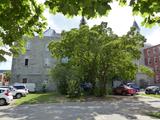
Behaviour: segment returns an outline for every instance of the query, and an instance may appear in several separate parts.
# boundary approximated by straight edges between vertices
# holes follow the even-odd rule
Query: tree
[[[66,1],[60,0],[47,0],[45,3],[50,9],[52,13],[55,13],[59,12],[65,15],[70,16],[75,16],[80,15],[88,17],[86,18],[91,18],[93,17],[107,15],[107,14],[111,9],[110,3],[114,2],[112,1],[114,0],[97,0],[99,1],[93,0],[64,0]],[[133,13],[136,15],[140,15],[144,18],[143,25],[149,26],[154,25],[157,23],[159,24],[160,22],[160,15],[159,17],[160,8],[159,3],[160,5],[160,1],[156,0],[116,0],[120,5],[125,6],[131,6],[132,8]]]
[[[6,82],[7,81],[10,81],[11,77],[11,71],[8,71],[4,73],[5,77]]]
[[[138,69],[136,65],[132,63],[133,59],[137,59],[140,57],[140,53],[139,49],[142,47],[144,42],[145,42],[145,38],[142,36],[133,28],[125,35],[121,37],[119,37],[112,32],[111,28],[107,28],[107,23],[103,23],[100,25],[96,25],[91,28],[90,27],[86,25],[80,26],[80,29],[72,29],[71,31],[62,33],[62,37],[60,41],[54,41],[50,43],[49,48],[53,56],[60,60],[64,58],[68,58],[68,62],[64,63],[69,65],[70,66],[78,67],[78,73],[80,73],[79,80],[82,82],[88,82],[92,83],[93,87],[93,89],[99,89],[98,91],[100,96],[102,96],[106,94],[106,84],[110,81],[116,76],[118,76],[125,80],[130,79],[128,80],[134,79],[135,75],[136,74]]]
[[[25,42],[22,36],[27,35],[34,35],[34,33],[42,34],[42,32],[44,29],[46,25],[45,18],[42,14],[44,10],[44,6],[40,4],[37,4],[36,0],[0,0],[0,43],[0,47],[7,46],[9,46],[9,50],[7,51],[4,49],[0,48],[0,61],[4,61],[5,59],[4,55],[18,54],[19,53],[24,51],[24,46]],[[113,1],[113,0],[76,0],[46,0],[45,4],[50,10],[53,14],[60,13],[61,13],[68,16],[75,16],[79,15],[84,16],[88,18],[91,18],[99,16],[107,15],[111,9],[110,3],[114,2]],[[160,22],[159,12],[160,12],[159,6],[160,2],[156,0],[129,0],[129,4],[133,9],[133,13],[137,15],[137,14],[142,16],[144,18],[143,25],[150,26]],[[128,5],[127,2],[128,0],[115,0],[117,1],[122,5]],[[2,42],[3,44],[2,46],[1,44]]]
[[[24,47],[25,41],[23,38],[24,35],[34,36],[34,33],[42,34],[46,25],[45,19],[43,15],[42,14],[44,10],[44,6],[40,4],[37,4],[36,0],[0,0],[0,61],[4,61],[5,60],[4,55],[11,55],[11,53],[16,54],[20,53],[20,52],[24,51]],[[4,49],[3,50],[3,46],[9,46],[9,50],[8,51]]]

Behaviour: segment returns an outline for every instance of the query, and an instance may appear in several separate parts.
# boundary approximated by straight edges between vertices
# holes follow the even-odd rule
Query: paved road
[[[80,102],[82,103],[77,102],[49,104],[45,104],[27,105],[17,106],[19,107],[11,106],[0,106],[0,120],[159,120],[144,115],[145,112],[154,111],[160,111],[160,99],[153,99],[146,97],[142,97],[134,98],[136,97],[126,96],[128,97],[124,97],[122,100],[104,101],[83,102]]]

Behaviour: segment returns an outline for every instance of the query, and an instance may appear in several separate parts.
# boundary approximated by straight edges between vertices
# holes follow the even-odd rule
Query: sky
[[[151,29],[147,28],[141,26],[142,18],[138,16],[132,16],[132,11],[130,7],[121,7],[117,4],[119,3],[113,2],[115,3],[111,4],[112,9],[109,14],[108,16],[105,16],[94,19],[87,20],[87,24],[91,27],[96,24],[100,24],[103,21],[108,22],[108,26],[111,27],[114,32],[115,33],[120,36],[126,34],[129,30],[132,25],[133,25],[133,22],[135,19],[138,24],[139,25],[141,34],[145,36],[147,40],[147,43],[154,45],[160,44],[159,36],[160,34],[160,30],[159,26],[155,26]],[[47,28],[51,27],[53,29],[58,33],[61,33],[62,30],[67,30],[67,31],[73,28],[78,28],[81,18],[82,17],[78,16],[72,18],[68,18],[64,16],[65,15],[59,13],[55,15],[50,14],[48,9],[46,9],[44,13],[44,15],[47,19],[48,26],[47,27]],[[7,70],[11,69],[12,57],[6,56],[7,60],[6,62],[1,62],[0,65],[0,70]],[[39,0],[43,2],[45,0]]]

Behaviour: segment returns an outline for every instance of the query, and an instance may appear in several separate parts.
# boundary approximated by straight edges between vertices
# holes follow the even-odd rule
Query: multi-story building
[[[36,89],[38,90],[42,89],[42,84],[47,83],[49,89],[54,89],[55,86],[54,85],[52,81],[50,81],[51,79],[49,73],[50,68],[55,64],[56,60],[51,57],[51,53],[49,51],[48,47],[49,43],[53,40],[57,40],[60,38],[60,34],[56,33],[53,29],[50,28],[44,32],[44,34],[43,38],[36,36],[30,40],[29,37],[26,43],[26,53],[13,58],[12,63],[12,74],[11,83],[19,82],[22,83],[35,83],[36,85]]]
[[[138,71],[138,73],[136,75],[136,81],[135,81],[137,85],[142,86],[140,87],[145,87],[152,84],[153,78],[150,77],[140,71]],[[148,49],[146,48],[153,46],[149,44],[144,44],[144,47],[140,49],[141,53],[141,55],[140,59],[134,61],[136,65],[140,68],[141,66],[145,66],[145,60],[144,53],[144,49]]]
[[[153,85],[155,85],[155,84],[160,86],[160,44],[155,46],[154,46],[144,49],[144,55],[145,61],[145,65],[153,69],[155,73],[155,76],[153,81],[152,82]]]

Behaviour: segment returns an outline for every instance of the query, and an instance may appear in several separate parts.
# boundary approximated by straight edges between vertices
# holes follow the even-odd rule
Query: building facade
[[[154,46],[144,49],[144,55],[145,61],[145,65],[151,68],[152,68],[155,73],[155,76],[153,81],[152,82],[153,85],[159,85],[160,87],[160,44],[155,46]]]
[[[51,53],[49,51],[48,47],[49,43],[53,40],[57,40],[60,38],[60,34],[56,33],[53,29],[50,28],[44,32],[44,36],[43,38],[39,38],[38,35],[31,39],[28,39],[26,43],[26,53],[17,57],[14,57],[12,61],[12,75],[11,80],[12,84],[17,82],[20,83],[34,83],[36,84],[36,88],[38,91],[42,89],[43,84],[47,84],[48,89],[55,89],[55,87],[52,80],[51,82],[51,79],[49,73],[50,68],[55,64],[56,60],[51,57]]]
[[[137,85],[139,85],[141,87],[145,87],[152,84],[153,78],[150,77],[140,71],[136,74],[136,81],[135,81]],[[141,53],[141,56],[139,60],[135,60],[136,65],[140,68],[140,66],[145,66],[145,58],[144,49],[146,49],[152,46],[153,45],[148,44],[144,44],[144,47],[140,49]]]

